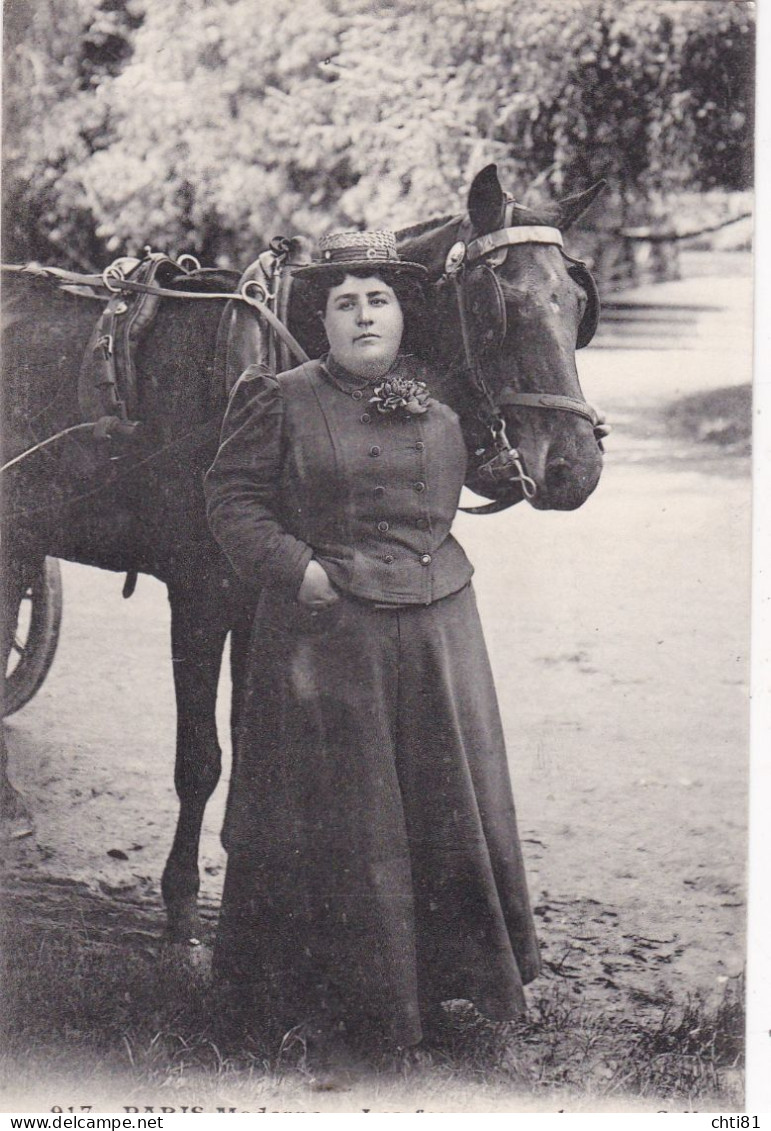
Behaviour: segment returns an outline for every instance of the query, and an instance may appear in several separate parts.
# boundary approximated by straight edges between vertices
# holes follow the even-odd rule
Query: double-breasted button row
[[[419,555],[418,559],[421,565],[426,567],[432,563],[432,555],[428,553],[424,553]],[[382,559],[387,564],[392,564],[396,561],[394,555],[390,554],[385,554]]]

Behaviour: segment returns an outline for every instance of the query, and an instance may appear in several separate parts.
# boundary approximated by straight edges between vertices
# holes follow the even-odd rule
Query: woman
[[[421,265],[399,261],[391,232],[348,232],[321,240],[319,260],[296,273],[317,296],[330,353],[275,378],[248,369],[236,387],[223,424],[221,446],[206,481],[210,527],[240,576],[262,588],[250,645],[247,683],[223,836],[228,862],[214,967],[265,1024],[269,1019],[278,1034],[304,1022],[322,1045],[363,1034],[405,1048],[422,1040],[422,1022],[449,999],[470,999],[486,1017],[501,1020],[519,1015],[525,1007],[522,986],[538,974],[539,962],[519,846],[499,714],[470,580],[473,568],[450,532],[467,469],[467,453],[456,413],[430,395],[431,375],[416,358],[401,353],[405,317],[400,298],[425,275]]]

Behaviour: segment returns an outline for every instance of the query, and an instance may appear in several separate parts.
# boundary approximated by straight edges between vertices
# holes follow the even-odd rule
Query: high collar
[[[346,392],[373,387],[387,377],[402,373],[405,369],[410,367],[414,360],[411,355],[405,354],[398,355],[387,372],[379,377],[364,378],[351,373],[334,358],[330,352],[320,359],[326,375],[331,379],[332,383]]]

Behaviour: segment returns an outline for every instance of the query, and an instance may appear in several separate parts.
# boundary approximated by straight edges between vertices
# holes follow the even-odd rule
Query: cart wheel
[[[17,626],[7,668],[5,687],[5,716],[9,715],[19,710],[37,693],[51,667],[57,647],[62,611],[62,587],[60,566],[56,559],[46,558],[41,569],[24,593],[19,609]]]

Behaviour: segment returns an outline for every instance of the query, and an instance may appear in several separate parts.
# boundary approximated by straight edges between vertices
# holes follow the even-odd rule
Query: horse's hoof
[[[8,821],[4,819],[0,825],[0,839],[9,842],[14,842],[32,836],[34,832],[34,826],[29,818],[21,818]]]
[[[34,831],[34,825],[30,813],[20,795],[13,788],[3,790],[0,796],[0,829],[4,840],[17,840],[32,835]]]

